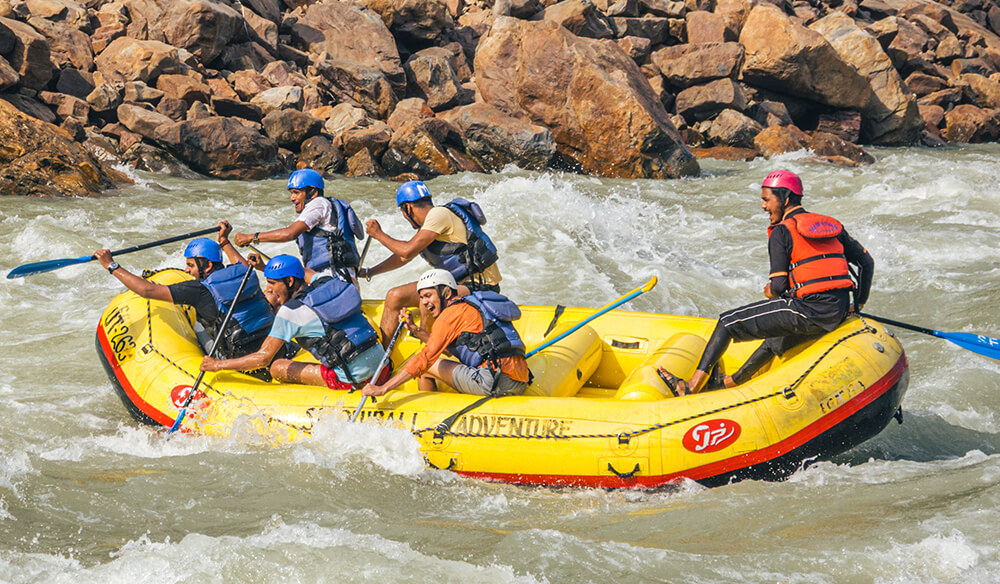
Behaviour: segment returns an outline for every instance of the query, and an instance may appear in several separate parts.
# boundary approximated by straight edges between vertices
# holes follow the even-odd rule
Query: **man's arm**
[[[790,289],[789,278],[789,272],[792,242],[786,226],[777,224],[772,230],[768,243],[770,272],[767,285],[765,287],[765,296],[769,298],[779,297]]]
[[[220,230],[216,240],[225,254],[230,264],[237,264],[250,265],[234,247],[229,239],[229,235],[232,230],[231,224],[227,221],[219,221]]]
[[[867,302],[872,284],[874,272],[874,260],[864,247],[854,239],[844,230],[839,237],[844,248],[847,261],[859,267],[858,280],[858,287],[854,295],[855,303],[854,311],[860,311],[862,306]]]
[[[144,298],[149,299],[173,302],[171,292],[167,286],[151,282],[141,277],[131,273],[123,267],[119,267],[111,273],[116,278],[130,290]],[[113,260],[110,250],[106,249],[95,251],[94,255],[100,263],[106,269],[109,267]]]
[[[413,259],[437,238],[438,234],[429,230],[421,229],[409,240],[405,241],[393,238],[384,232],[377,220],[371,219],[366,224],[366,232],[390,251],[393,255],[372,268],[363,270],[358,276],[368,277],[393,270],[404,265]]]
[[[238,358],[219,360],[206,356],[201,363],[200,369],[207,372],[227,370],[252,370],[269,366],[272,361],[284,344],[284,340],[274,337],[268,336],[262,344],[258,351]]]
[[[253,234],[237,233],[232,237],[237,246],[244,247],[253,242],[256,234],[257,242],[287,242],[295,240],[298,236],[306,232],[310,229],[305,222],[297,220],[287,227],[273,230],[260,232]]]

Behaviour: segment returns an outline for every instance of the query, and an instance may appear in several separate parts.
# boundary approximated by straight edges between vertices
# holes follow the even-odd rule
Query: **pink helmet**
[[[803,188],[801,179],[795,173],[785,170],[775,170],[766,176],[761,187],[774,188],[785,188],[797,195],[803,196]]]

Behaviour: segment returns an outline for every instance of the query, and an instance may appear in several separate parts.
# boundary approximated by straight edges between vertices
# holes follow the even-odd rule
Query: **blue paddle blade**
[[[68,266],[89,262],[94,258],[88,255],[77,258],[69,258],[43,261],[21,265],[11,270],[7,275],[7,279],[12,279],[51,271]]]
[[[993,359],[1000,360],[1000,339],[972,333],[940,333],[939,336],[963,348]]]

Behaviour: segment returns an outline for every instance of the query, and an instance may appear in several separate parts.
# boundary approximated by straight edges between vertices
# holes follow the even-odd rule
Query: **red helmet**
[[[801,179],[795,173],[785,170],[776,170],[767,175],[762,184],[762,187],[773,188],[784,188],[789,190],[795,194],[801,196],[803,195],[803,188]]]

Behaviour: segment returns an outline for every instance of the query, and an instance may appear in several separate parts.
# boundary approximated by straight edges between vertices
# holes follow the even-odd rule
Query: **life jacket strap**
[[[802,265],[816,261],[826,259],[847,259],[844,253],[829,253],[827,254],[822,254],[810,257],[790,265],[790,269],[793,270]],[[839,278],[840,276],[835,277]]]

